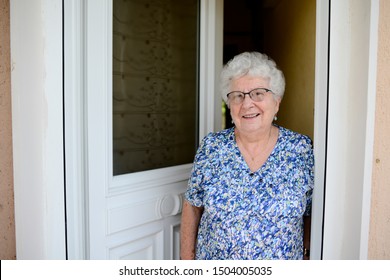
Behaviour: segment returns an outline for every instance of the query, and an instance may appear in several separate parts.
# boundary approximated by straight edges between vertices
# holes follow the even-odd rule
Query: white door
[[[198,141],[208,132],[221,127],[214,122],[220,120],[220,99],[215,90],[215,78],[222,65],[221,38],[222,17],[216,15],[222,12],[222,0],[187,1],[188,8],[175,1],[153,1],[87,0],[83,1],[65,1],[65,106],[68,105],[66,120],[68,243],[68,258],[113,259],[179,259],[179,238],[182,201]],[[195,45],[195,60],[187,61],[192,47],[188,44],[192,40]],[[167,28],[183,35],[180,39],[170,38]],[[181,56],[176,54],[176,48],[185,49]],[[194,30],[182,30],[185,24],[192,26]],[[132,25],[132,30],[123,29],[124,25]],[[177,99],[184,100],[180,105]]]

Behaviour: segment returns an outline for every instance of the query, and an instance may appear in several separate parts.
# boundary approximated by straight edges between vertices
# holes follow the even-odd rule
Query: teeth
[[[258,114],[250,114],[252,115],[248,115],[242,116],[245,118],[252,118],[258,116]]]

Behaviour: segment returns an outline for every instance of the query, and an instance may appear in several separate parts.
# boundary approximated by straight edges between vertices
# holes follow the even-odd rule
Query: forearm
[[[203,208],[193,206],[188,202],[184,200],[183,206],[181,228],[180,254],[181,259],[187,260],[191,260],[195,258],[195,250],[197,234],[199,224],[201,216],[203,212]]]
[[[310,243],[311,225],[311,217],[309,216],[304,216],[303,220],[304,222],[304,228],[303,243],[304,249],[309,250],[310,250]],[[304,259],[310,259],[310,257],[308,256],[304,256]],[[310,255],[310,251],[306,251],[309,253]]]

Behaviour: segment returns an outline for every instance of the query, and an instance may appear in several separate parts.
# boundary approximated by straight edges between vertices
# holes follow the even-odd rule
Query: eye
[[[266,92],[262,89],[257,89],[253,91],[252,92],[252,96],[257,97],[262,97],[265,93]]]
[[[244,95],[240,92],[232,92],[229,94],[229,98],[234,101],[238,101],[242,100]]]

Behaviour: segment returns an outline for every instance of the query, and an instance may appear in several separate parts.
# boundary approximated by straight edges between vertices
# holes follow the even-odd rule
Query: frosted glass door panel
[[[198,79],[198,39],[199,1],[193,0],[157,0],[153,1],[135,0],[113,0],[113,7],[113,169],[114,175],[129,173],[185,164],[192,163],[197,143],[198,119],[197,113]]]

